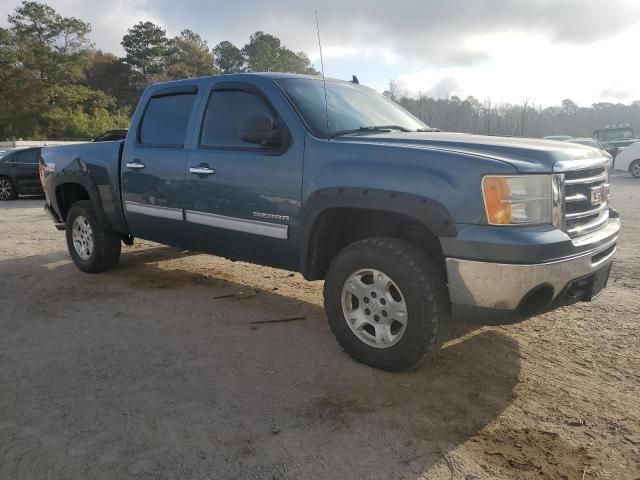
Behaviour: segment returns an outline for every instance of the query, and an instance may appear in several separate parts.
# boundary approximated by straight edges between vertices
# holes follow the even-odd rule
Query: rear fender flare
[[[63,173],[56,176],[56,188],[55,186],[57,208],[60,218],[64,218],[61,205],[59,204],[60,198],[58,198],[58,188],[71,184],[77,184],[83,187],[88,194],[89,198],[93,205],[94,209],[99,221],[104,225],[113,230],[113,226],[109,222],[105,214],[98,189],[91,177],[88,173],[80,172],[82,173]],[[65,214],[71,206],[67,204]]]

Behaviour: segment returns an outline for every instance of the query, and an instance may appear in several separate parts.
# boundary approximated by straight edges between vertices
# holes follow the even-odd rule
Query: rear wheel
[[[13,184],[10,178],[6,177],[0,177],[0,201],[4,201],[13,200],[17,197],[17,193]]]
[[[428,354],[434,352],[439,348],[449,324],[449,303],[445,280],[442,271],[423,251],[404,240],[379,237],[356,242],[340,252],[332,262],[326,277],[324,292],[325,306],[330,326],[340,344],[357,361],[388,371],[400,371],[415,366]]]
[[[629,170],[633,177],[640,178],[640,160],[636,160],[631,163],[630,168]]]
[[[88,273],[97,273],[106,271],[115,267],[118,263],[121,251],[121,239],[119,234],[104,227],[98,220],[93,207],[90,201],[80,201],[73,204],[67,215],[66,222],[66,238],[69,252],[74,262],[79,269]]]

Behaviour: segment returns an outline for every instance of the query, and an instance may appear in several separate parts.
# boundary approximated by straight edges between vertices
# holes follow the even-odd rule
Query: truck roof
[[[202,77],[198,77],[176,80],[152,84],[150,87],[154,87],[160,85],[164,87],[176,85],[190,84],[197,83],[202,80],[214,78],[221,78],[223,77],[231,81],[236,80],[246,80],[258,78],[264,78],[274,80],[278,80],[288,78],[297,78],[315,80],[320,80],[323,78],[318,75],[311,75],[291,73],[275,72],[244,72],[240,73],[232,73],[222,74]],[[349,81],[338,79],[326,78],[326,81],[350,83]]]

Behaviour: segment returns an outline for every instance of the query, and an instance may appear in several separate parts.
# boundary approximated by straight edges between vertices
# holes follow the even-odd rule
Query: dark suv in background
[[[0,158],[0,201],[15,200],[19,194],[43,194],[39,176],[39,164],[41,151],[40,147],[15,150],[5,155]]]

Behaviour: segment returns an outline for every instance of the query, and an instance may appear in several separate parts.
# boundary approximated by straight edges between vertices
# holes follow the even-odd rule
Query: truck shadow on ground
[[[186,270],[162,268],[162,261],[181,259],[182,253],[162,247],[123,254],[121,267],[105,275],[86,275],[77,271],[64,252],[0,262],[0,299],[4,312],[0,319],[0,391],[0,448],[6,453],[0,469],[0,477],[129,478],[416,478],[424,473],[449,479],[448,453],[474,437],[511,405],[520,370],[518,342],[494,329],[483,329],[453,341],[416,370],[394,375],[357,364],[341,351],[328,328],[320,305],[262,290],[248,299],[215,298],[247,287],[218,278],[209,278]],[[307,321],[253,326],[252,320],[302,315]]]
[[[21,196],[14,200],[0,202],[0,211],[5,210],[32,208],[44,209],[44,196],[38,195],[27,195]]]

